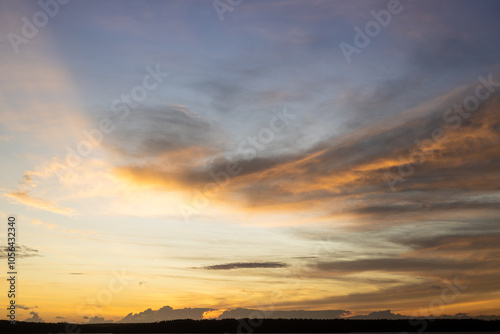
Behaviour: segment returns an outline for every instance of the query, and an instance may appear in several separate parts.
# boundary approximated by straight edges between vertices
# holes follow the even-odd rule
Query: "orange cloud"
[[[73,208],[61,207],[53,203],[39,198],[33,197],[26,191],[19,191],[5,194],[3,195],[14,203],[18,203],[26,205],[32,207],[52,212],[63,215],[72,217],[78,214]]]

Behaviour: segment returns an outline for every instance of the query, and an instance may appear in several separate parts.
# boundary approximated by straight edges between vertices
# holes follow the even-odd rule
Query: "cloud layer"
[[[181,319],[193,319],[198,320],[203,319],[203,313],[211,310],[208,308],[194,308],[174,309],[169,306],[165,306],[157,310],[148,309],[142,312],[134,314],[130,312],[126,317],[116,322],[123,323],[132,323],[155,322],[168,320]]]

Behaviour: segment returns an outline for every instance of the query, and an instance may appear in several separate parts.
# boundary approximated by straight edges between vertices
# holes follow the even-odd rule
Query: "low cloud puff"
[[[30,313],[31,315],[32,316],[24,320],[26,322],[44,322],[44,320],[39,316],[37,312],[31,311]]]

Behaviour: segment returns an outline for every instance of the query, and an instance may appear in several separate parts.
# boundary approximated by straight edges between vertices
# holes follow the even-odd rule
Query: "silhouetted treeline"
[[[186,320],[174,320],[151,323],[143,323],[121,324],[117,323],[99,324],[85,324],[81,325],[62,323],[40,323],[18,322],[13,326],[7,321],[0,321],[0,333],[123,333],[251,333],[323,333],[368,332],[417,332],[421,331],[428,332],[471,332],[500,331],[500,321],[489,321],[470,319],[451,319],[379,320],[351,320],[341,319],[325,320],[303,319],[247,319],[197,320],[184,319]]]

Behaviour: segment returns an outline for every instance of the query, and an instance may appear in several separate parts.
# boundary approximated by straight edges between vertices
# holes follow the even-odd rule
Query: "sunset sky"
[[[206,319],[237,308],[287,310],[344,310],[344,316],[387,310],[405,315],[500,315],[500,20],[500,4],[497,0],[266,1],[255,0],[199,1],[47,1],[0,0],[0,211],[2,244],[6,246],[7,216],[17,216],[18,320],[88,322],[91,318],[117,322],[129,314],[169,306],[175,309],[198,308]],[[5,282],[8,259],[3,245],[1,280]],[[2,290],[2,306],[10,301]]]

